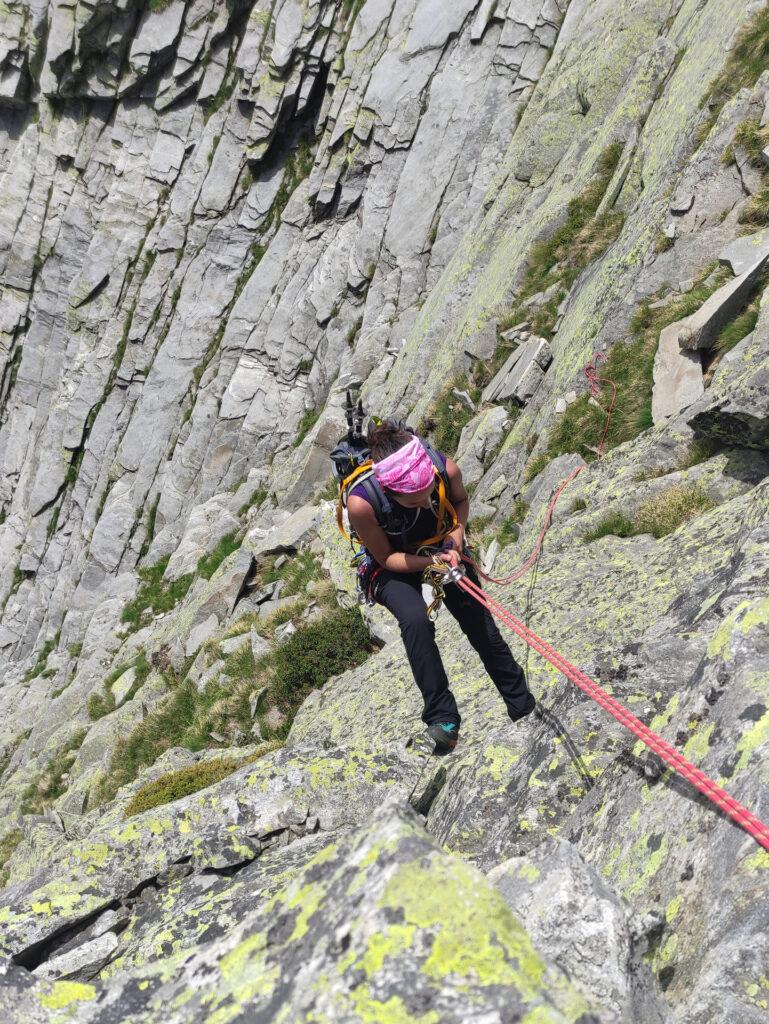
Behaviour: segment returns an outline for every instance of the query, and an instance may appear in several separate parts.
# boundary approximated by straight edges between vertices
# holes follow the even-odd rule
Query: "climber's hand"
[[[446,563],[452,568],[454,568],[461,564],[461,557],[459,552],[453,549],[448,549],[438,553],[438,559]]]

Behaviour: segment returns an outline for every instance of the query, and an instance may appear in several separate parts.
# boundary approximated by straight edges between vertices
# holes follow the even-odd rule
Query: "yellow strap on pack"
[[[359,477],[365,473],[370,472],[373,466],[373,460],[368,460],[359,466],[341,483],[338,501],[337,512],[337,522],[339,531],[350,543],[354,548],[353,539],[344,528],[343,520],[344,498],[350,485]]]
[[[437,514],[438,532],[432,537],[420,542],[420,547],[430,546],[440,541],[458,525],[458,518],[455,510],[446,493],[445,485],[442,477],[436,469],[438,480],[439,507]]]

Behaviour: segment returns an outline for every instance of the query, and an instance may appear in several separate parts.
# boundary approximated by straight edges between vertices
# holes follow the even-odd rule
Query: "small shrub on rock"
[[[296,633],[272,652],[270,662],[274,674],[271,693],[278,708],[285,713],[292,714],[312,690],[320,687],[331,677],[363,663],[371,653],[372,641],[359,611],[339,608],[298,629]]]

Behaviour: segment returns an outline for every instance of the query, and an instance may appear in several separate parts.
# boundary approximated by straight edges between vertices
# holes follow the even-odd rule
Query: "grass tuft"
[[[464,427],[474,418],[475,413],[465,402],[454,394],[455,389],[468,392],[473,402],[477,404],[481,397],[481,388],[471,381],[465,373],[450,380],[419,425],[418,434],[429,435],[435,448],[451,457],[456,454]]]
[[[714,344],[716,351],[722,354],[729,352],[740,342],[755,330],[759,317],[761,296],[756,296],[744,310],[733,320],[723,327]]]
[[[310,690],[324,684],[330,676],[362,663],[374,648],[358,610],[343,611],[335,604],[335,589],[331,583],[315,595],[323,614],[313,621],[300,625],[295,634],[275,650],[255,661],[249,641],[225,658],[221,676],[210,680],[202,693],[192,681],[165,673],[172,691],[127,736],[119,738],[113,751],[110,769],[90,801],[91,806],[108,802],[171,746],[182,746],[195,752],[217,745],[210,733],[223,734],[230,745],[241,745],[250,739],[252,726],[251,699],[256,690],[268,686],[265,705],[278,708],[286,717],[279,729],[270,728],[258,712],[257,719],[266,738],[284,738],[296,711]],[[268,620],[257,619],[260,633],[270,638],[277,625],[299,615],[305,604],[299,599]],[[257,617],[244,615],[232,628],[231,635],[246,631]]]
[[[300,421],[297,427],[297,432],[293,444],[294,447],[299,447],[307,435],[317,422],[322,412],[322,408],[314,408],[305,412]]]
[[[586,544],[609,535],[625,538],[647,534],[659,539],[672,533],[685,523],[715,507],[712,500],[698,485],[677,485],[648,500],[641,505],[633,520],[628,519],[623,513],[615,512],[608,516],[593,529],[582,536]]]
[[[719,112],[728,99],[734,96],[743,88],[753,88],[763,71],[769,67],[769,9],[762,9],[747,22],[740,31],[723,70],[711,85],[710,98],[711,104],[715,104]]]
[[[719,441],[712,439],[692,440],[685,456],[681,460],[677,467],[678,471],[683,471],[692,468],[705,462],[716,455],[720,449]]]
[[[172,772],[140,788],[135,794],[124,810],[124,818],[128,818],[154,808],[176,801],[215,784],[247,764],[254,762],[277,748],[282,744],[273,741],[262,745],[254,753],[240,758],[230,757],[211,760]]]
[[[4,888],[7,884],[9,877],[9,872],[6,868],[7,863],[22,840],[23,835],[20,829],[13,829],[4,836],[0,841],[0,889]]]
[[[631,339],[625,344],[617,344],[609,351],[606,362],[600,369],[600,377],[617,385],[617,401],[606,436],[605,447],[606,452],[634,438],[653,425],[651,412],[653,383],[653,369],[660,333],[664,327],[694,313],[729,277],[728,271],[710,266],[704,273],[693,289],[656,309],[652,308],[653,297],[640,305],[630,323]],[[611,384],[605,383],[596,406],[586,393],[571,404],[556,423],[549,436],[547,447],[526,469],[526,479],[530,479],[543,468],[543,464],[563,454],[578,453],[588,462],[593,462],[604,430],[612,393]]]
[[[27,785],[22,793],[21,810],[23,814],[41,814],[59,797],[66,791],[67,785],[65,777],[72,765],[87,733],[86,728],[77,731],[64,748],[51,758],[43,772]]]
[[[528,461],[524,469],[522,480],[526,484],[532,480],[547,467],[555,456],[551,454],[549,449],[539,453]]]
[[[24,675],[24,682],[30,682],[35,678],[44,674],[47,667],[47,661],[49,656],[55,649],[59,641],[61,631],[57,631],[56,635],[47,641],[39,653],[35,663],[29,671]]]
[[[209,580],[221,565],[229,556],[240,548],[242,540],[237,539],[235,534],[230,533],[223,537],[218,543],[212,552],[200,559],[197,565],[197,575]]]
[[[126,703],[133,698],[149,676],[151,667],[144,651],[141,651],[131,663],[118,665],[108,676],[104,681],[101,693],[97,692],[90,695],[87,702],[87,711],[91,720],[95,721],[114,711],[116,707],[116,699],[111,687],[119,678],[132,668],[136,671],[133,683],[123,699],[122,703]]]
[[[519,496],[515,500],[512,511],[505,519],[502,523],[496,537],[501,547],[505,547],[517,540],[519,535],[519,526],[524,520],[529,510],[528,504]]]
[[[277,570],[274,565],[275,558],[270,559],[260,574],[261,581],[266,584],[280,580],[284,580],[284,585],[281,591],[281,597],[288,597],[300,594],[306,591],[308,584],[321,578],[321,564],[319,558],[310,551],[306,550],[300,553],[289,555],[287,561]]]
[[[193,574],[187,574],[174,581],[165,581],[163,577],[171,556],[167,556],[154,565],[137,570],[141,582],[135,598],[122,610],[121,621],[129,626],[131,631],[135,631],[148,623],[152,616],[172,610],[186,595],[193,581]]]
[[[762,157],[762,152],[769,142],[769,130],[761,128],[759,119],[749,119],[742,122],[735,131],[734,142],[739,145],[748,157],[753,166],[763,169],[764,165]]]

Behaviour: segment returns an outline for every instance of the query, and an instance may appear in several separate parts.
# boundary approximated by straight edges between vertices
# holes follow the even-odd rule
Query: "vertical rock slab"
[[[688,330],[686,321],[679,321],[663,329],[654,363],[654,382],[652,404],[652,416],[655,424],[659,424],[676,415],[699,399],[704,394],[704,379],[701,352],[682,349],[679,339],[681,334]]]

